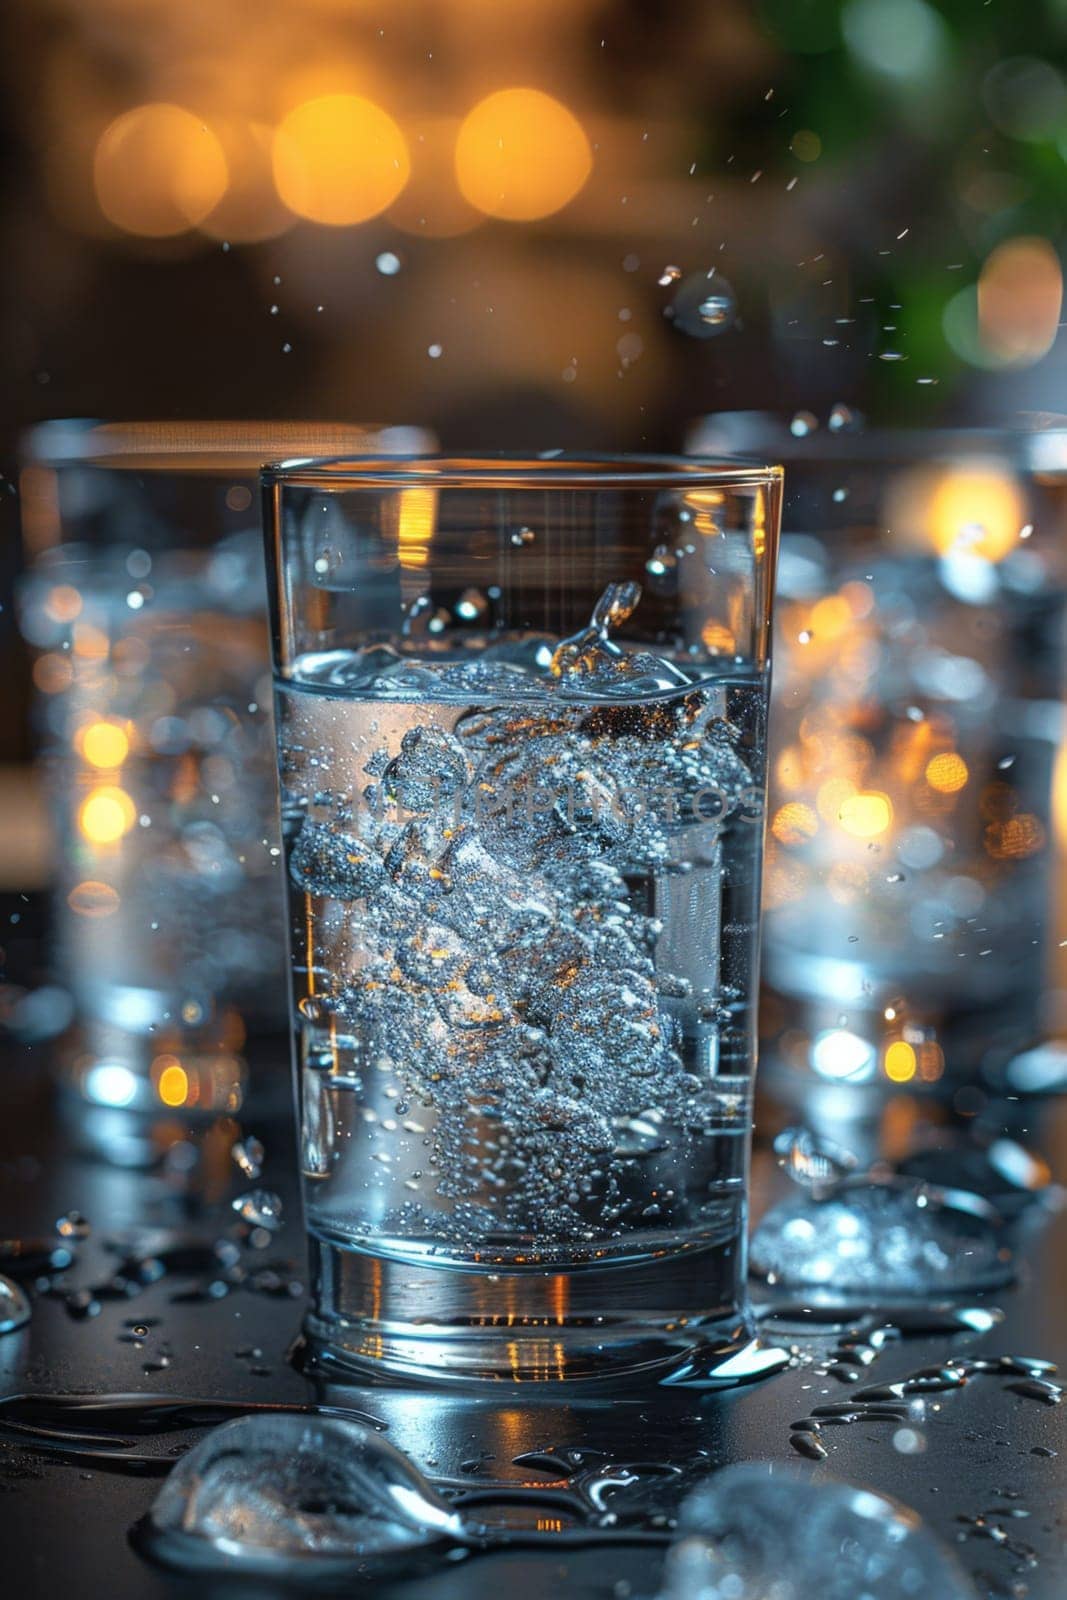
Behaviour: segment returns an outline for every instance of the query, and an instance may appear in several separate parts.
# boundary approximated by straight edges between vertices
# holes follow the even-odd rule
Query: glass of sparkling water
[[[119,1164],[148,1164],[193,1121],[237,1111],[246,1092],[245,1034],[283,1026],[285,957],[263,557],[256,498],[260,465],[287,450],[426,449],[426,436],[414,430],[278,423],[96,423],[66,420],[42,425],[26,440],[21,488],[26,569],[20,588],[20,623],[34,653],[35,715],[56,837],[53,932],[56,975],[73,1000],[74,1025],[56,1047],[57,1066],[81,1141]]]
[[[427,1378],[556,1381],[663,1368],[700,1345],[712,1367],[750,1338],[745,1299],[746,1188],[753,1075],[771,601],[779,515],[781,469],[677,459],[571,459],[555,453],[543,458],[293,461],[264,473],[274,632],[275,698],[292,962],[294,1042],[304,1194],[313,1261],[312,1349],[329,1366]]]

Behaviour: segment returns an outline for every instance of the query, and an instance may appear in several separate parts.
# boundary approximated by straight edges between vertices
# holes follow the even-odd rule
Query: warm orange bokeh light
[[[1045,238],[1024,236],[1004,241],[991,252],[983,265],[977,288],[978,327],[983,348],[1002,365],[1023,366],[1035,363],[1051,349],[1057,334],[1063,298],[1062,272],[1056,251]]]
[[[460,122],[458,118],[437,117],[418,120],[404,128],[412,165],[409,182],[389,211],[389,221],[408,234],[433,238],[455,237],[469,231],[484,221],[483,214],[468,203],[457,187],[455,167],[455,149]]]
[[[915,1075],[917,1066],[916,1050],[907,1041],[898,1039],[889,1045],[885,1052],[884,1065],[885,1074],[892,1082],[899,1083],[909,1082]]]
[[[103,786],[93,790],[82,803],[78,818],[80,830],[88,841],[95,844],[109,844],[117,842],[132,826],[136,818],[136,810],[130,796],[121,788],[114,786]]]
[[[871,838],[886,831],[892,821],[892,807],[887,795],[872,792],[855,794],[844,800],[838,812],[838,819],[844,830],[858,838]]]
[[[80,746],[83,757],[92,766],[103,769],[120,767],[129,752],[129,739],[123,728],[111,722],[98,721],[85,728],[80,737]]]
[[[810,840],[818,831],[819,824],[817,815],[811,807],[799,801],[791,801],[780,807],[773,820],[771,829],[773,836],[781,842],[788,845],[798,845]]]
[[[309,220],[333,226],[353,225],[380,214],[396,199],[409,179],[410,161],[404,137],[395,121],[377,104],[357,94],[329,94],[302,103],[284,118],[273,139],[273,173],[279,196],[292,212]]]
[[[83,605],[82,596],[73,585],[61,584],[53,587],[49,592],[44,608],[46,613],[52,620],[62,623],[71,622],[80,615]]]
[[[67,902],[70,908],[75,914],[92,918],[101,918],[114,914],[119,908],[121,902],[118,893],[111,885],[95,880],[84,880],[75,886],[67,896]]]
[[[455,171],[459,188],[470,204],[488,215],[508,220],[529,221],[553,214],[574,197],[585,183],[592,168],[592,150],[581,124],[565,106],[540,90],[514,88],[495,92],[477,104],[464,119],[455,144]]]
[[[933,757],[927,764],[925,770],[926,781],[938,792],[946,794],[956,793],[966,785],[969,777],[969,771],[963,758],[957,752],[943,752]]]
[[[147,237],[163,238],[180,234],[199,224],[219,203],[227,189],[228,171],[224,151],[212,130],[192,112],[171,103],[153,103],[134,108],[115,119],[100,136],[94,156],[94,181],[98,205],[107,219],[126,232]]]
[[[177,1107],[185,1104],[189,1093],[189,1080],[186,1071],[177,1061],[172,1059],[160,1072],[157,1083],[157,1093],[163,1104],[172,1107]]]
[[[941,554],[957,553],[976,556],[992,562],[1000,561],[1016,546],[1025,518],[1025,502],[1015,482],[1007,473],[992,466],[946,472],[934,491],[929,508],[929,524],[935,549]]]

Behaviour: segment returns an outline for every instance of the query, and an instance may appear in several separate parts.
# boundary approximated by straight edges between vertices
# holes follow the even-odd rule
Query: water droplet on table
[[[6,1277],[0,1275],[0,1335],[11,1332],[26,1324],[30,1320],[31,1310],[29,1299],[17,1283]]]

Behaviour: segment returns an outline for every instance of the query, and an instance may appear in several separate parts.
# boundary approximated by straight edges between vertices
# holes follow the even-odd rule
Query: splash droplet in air
[[[699,272],[688,276],[679,285],[670,308],[675,326],[691,336],[704,339],[723,333],[735,325],[737,318],[736,298],[731,284],[713,268],[710,272]]]

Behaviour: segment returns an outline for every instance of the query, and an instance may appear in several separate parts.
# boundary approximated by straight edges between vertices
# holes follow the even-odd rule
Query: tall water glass
[[[21,628],[34,649],[35,710],[56,832],[54,941],[57,975],[74,1000],[74,1026],[56,1048],[60,1074],[81,1140],[120,1164],[148,1163],[194,1120],[237,1111],[246,1092],[245,1034],[284,1025],[284,925],[274,791],[269,652],[257,495],[259,467],[285,450],[427,449],[426,436],[415,430],[277,423],[98,423],[67,421],[41,425],[27,439],[21,485],[27,570],[20,589]]]
[[[575,459],[551,458],[290,462],[265,474],[302,1172],[313,1267],[312,1345],[328,1364],[419,1376],[545,1381],[601,1377],[661,1365],[700,1342],[725,1360],[746,1338],[745,1219],[755,1026],[771,598],[779,516],[780,470],[671,459]]]

